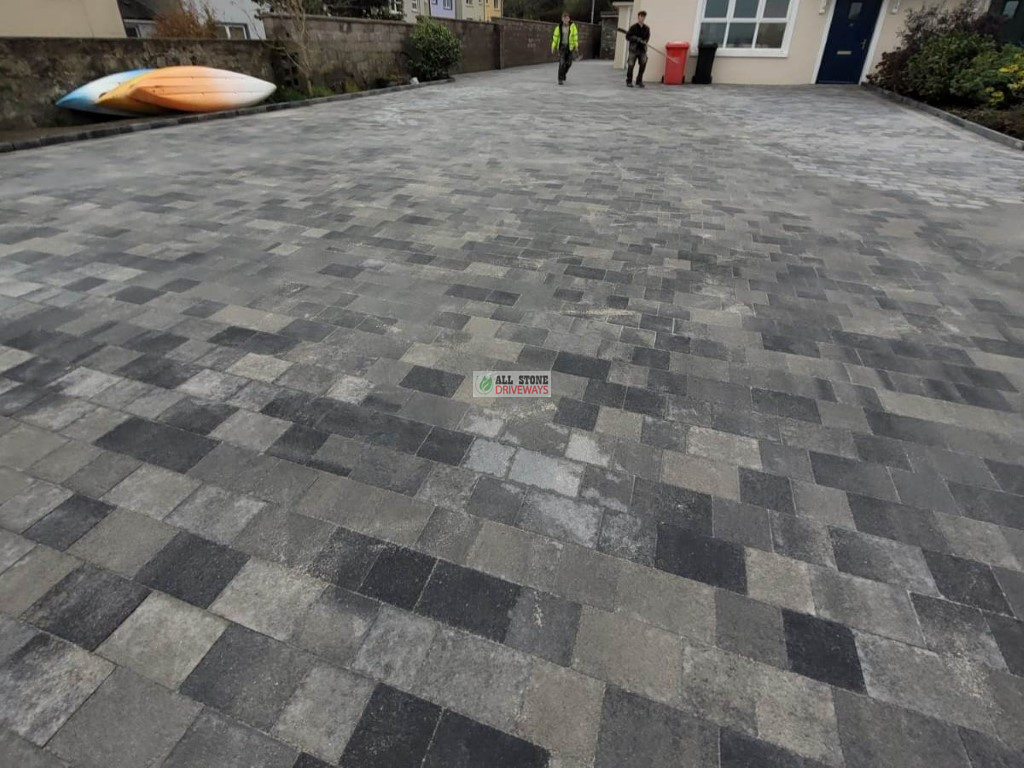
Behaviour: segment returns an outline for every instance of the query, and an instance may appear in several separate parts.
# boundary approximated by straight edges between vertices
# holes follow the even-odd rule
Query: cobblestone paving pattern
[[[454,86],[8,155],[0,161],[0,758],[4,766],[367,768],[782,766],[981,768],[1024,765],[1024,206],[1024,156],[853,89],[626,88],[605,63],[585,63],[557,90],[554,67],[466,77]],[[554,370],[554,398],[482,401],[470,395],[473,370]]]

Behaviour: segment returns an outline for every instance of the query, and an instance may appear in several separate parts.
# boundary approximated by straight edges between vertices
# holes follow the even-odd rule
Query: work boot
[[[633,87],[633,83],[631,81],[627,81],[626,86],[627,84],[627,87],[631,88]]]
[[[639,82],[639,80],[636,85],[637,85],[638,88],[645,88],[645,84],[643,82]]]

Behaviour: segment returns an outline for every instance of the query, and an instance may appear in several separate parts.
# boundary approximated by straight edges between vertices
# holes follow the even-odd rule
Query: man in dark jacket
[[[627,78],[627,86],[632,88],[634,67],[639,62],[639,68],[636,80],[637,87],[644,88],[643,77],[648,60],[647,53],[647,44],[650,38],[650,29],[646,24],[646,11],[640,11],[637,15],[637,22],[629,28],[626,37],[629,48]]]

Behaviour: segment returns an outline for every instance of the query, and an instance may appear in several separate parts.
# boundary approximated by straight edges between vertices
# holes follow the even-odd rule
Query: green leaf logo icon
[[[479,382],[478,388],[481,393],[488,393],[492,390],[493,382],[493,376],[482,376]]]

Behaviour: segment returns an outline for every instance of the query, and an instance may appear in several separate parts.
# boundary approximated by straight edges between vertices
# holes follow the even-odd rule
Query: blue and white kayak
[[[135,113],[98,106],[97,101],[101,96],[122,84],[152,70],[148,69],[136,69],[106,76],[90,82],[67,94],[55,103],[58,107],[112,116],[139,116]]]

